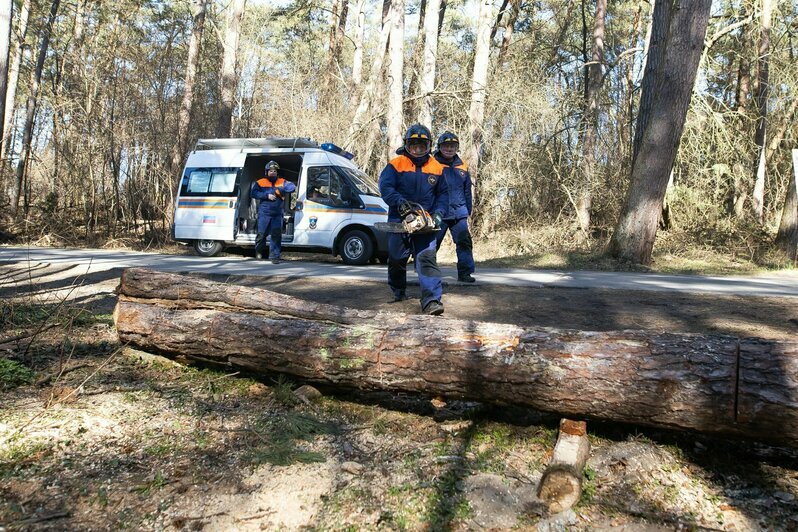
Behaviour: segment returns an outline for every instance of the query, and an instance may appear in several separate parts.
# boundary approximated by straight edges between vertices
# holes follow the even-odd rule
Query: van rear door
[[[235,220],[238,200],[240,174],[245,155],[237,152],[208,150],[190,154],[179,189],[174,218],[175,236],[176,240],[210,240],[230,242],[234,239]]]

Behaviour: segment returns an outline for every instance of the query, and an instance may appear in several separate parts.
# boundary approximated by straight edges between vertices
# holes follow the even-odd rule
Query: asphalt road
[[[116,268],[133,267],[147,267],[164,271],[181,272],[198,272],[212,274],[305,277],[311,276],[357,280],[387,281],[385,265],[347,266],[339,262],[315,262],[307,260],[290,260],[277,265],[245,257],[227,256],[207,258],[190,255],[173,255],[113,250],[45,248],[10,246],[0,246],[0,263],[48,264],[75,267],[78,273],[84,274]],[[553,287],[687,292],[780,297],[798,297],[798,276],[719,277],[618,272],[533,270],[492,268],[479,268],[475,274],[479,284],[497,284],[513,286]],[[444,282],[456,283],[457,275],[454,267],[443,267]],[[414,273],[409,271],[409,281],[413,281]]]

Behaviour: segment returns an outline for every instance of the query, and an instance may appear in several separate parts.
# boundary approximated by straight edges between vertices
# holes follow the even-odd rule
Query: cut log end
[[[568,509],[578,502],[581,496],[582,474],[573,466],[565,464],[556,464],[549,467],[544,473],[541,479],[538,490],[538,498],[546,504],[550,513],[558,513]]]

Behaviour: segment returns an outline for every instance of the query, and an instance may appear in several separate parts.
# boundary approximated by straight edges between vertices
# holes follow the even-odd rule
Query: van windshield
[[[357,190],[360,194],[380,197],[379,189],[376,182],[369,176],[360,170],[343,167],[335,167],[338,171],[346,175],[349,179],[351,183]]]

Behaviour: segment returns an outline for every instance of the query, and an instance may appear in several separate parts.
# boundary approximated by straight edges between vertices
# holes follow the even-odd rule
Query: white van
[[[319,144],[306,138],[259,138],[255,139],[200,139],[188,157],[176,199],[173,228],[175,241],[192,245],[197,254],[208,257],[216,255],[226,246],[254,247],[257,227],[257,200],[249,197],[252,183],[265,175],[264,166],[271,159],[280,165],[280,177],[296,184],[297,190],[286,197],[282,243],[285,250],[324,251],[341,256],[345,264],[362,265],[374,260],[386,261],[387,255],[387,235],[374,229],[374,222],[387,221],[387,206],[380,197],[376,182],[359,169],[352,161],[352,155],[331,144]]]

